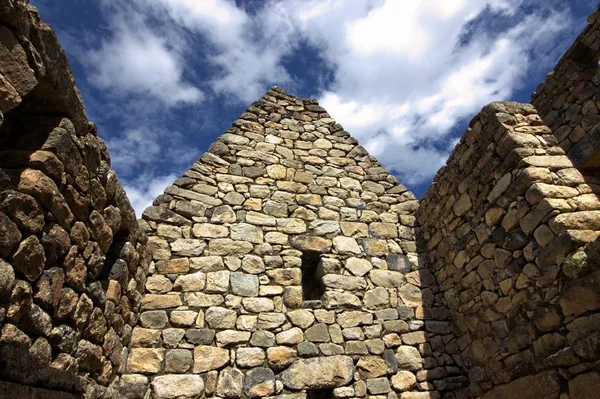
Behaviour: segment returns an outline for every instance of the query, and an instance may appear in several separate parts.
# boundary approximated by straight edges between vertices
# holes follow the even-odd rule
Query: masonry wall
[[[449,390],[467,382],[454,358],[446,353],[445,346],[458,346],[450,334],[450,326],[433,277],[422,262],[414,213],[418,203],[415,197],[378,163],[313,100],[298,99],[274,88],[249,108],[173,186],[168,187],[144,213],[142,225],[148,234],[154,262],[149,274],[139,326],[133,330],[132,347],[123,381],[139,388],[131,397],[141,398],[150,387],[153,398],[209,396],[213,397],[248,398],[278,395],[287,398],[304,398],[314,390],[333,397],[366,397],[439,398],[438,390]],[[321,284],[322,291],[311,296],[305,288]]]
[[[150,260],[145,249],[145,236],[139,228],[132,208],[110,165],[109,155],[103,141],[97,137],[95,124],[88,122],[66,58],[52,30],[39,20],[36,10],[24,1],[2,1],[0,10],[0,397],[47,398],[73,398],[85,393],[90,397],[116,397],[116,390],[107,388],[119,382],[118,374],[124,366],[132,328],[136,324],[141,295]]]
[[[562,393],[570,393],[571,397],[593,397],[583,395],[591,381],[597,385],[600,379],[594,365],[600,355],[597,345],[600,315],[600,277],[597,241],[588,248],[588,257],[582,248],[597,239],[600,228],[600,202],[597,195],[599,186],[586,181],[559,146],[550,129],[543,124],[533,105],[513,103],[494,103],[489,105],[474,119],[444,168],[439,171],[421,203],[418,213],[432,264],[451,317],[470,382],[466,395],[475,397],[496,398],[517,396],[522,398],[557,397]]]
[[[580,169],[585,175],[597,175],[600,164],[600,116],[598,111],[600,104],[600,12],[597,11],[588,17],[589,24],[573,45],[560,60],[555,69],[537,89],[532,98],[532,102],[545,124],[551,128],[560,145],[565,151],[576,167]]]

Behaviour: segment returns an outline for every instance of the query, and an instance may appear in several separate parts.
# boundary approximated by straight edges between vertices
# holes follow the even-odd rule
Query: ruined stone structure
[[[476,116],[421,202],[391,175],[313,100],[296,98],[275,87],[258,100],[137,220],[110,166],[108,151],[87,118],[65,57],[52,31],[23,0],[7,0],[0,5],[0,228],[0,397],[45,398],[315,398],[600,398],[600,114],[600,19],[593,13],[588,27],[536,92],[531,104],[492,103]]]

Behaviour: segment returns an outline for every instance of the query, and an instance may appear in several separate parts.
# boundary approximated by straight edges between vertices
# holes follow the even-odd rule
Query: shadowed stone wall
[[[600,116],[598,111],[600,104],[600,12],[597,11],[587,18],[590,23],[574,44],[561,59],[554,70],[538,88],[534,94],[532,102],[537,109],[545,124],[551,128],[560,145],[565,151],[576,167],[582,170],[584,174],[597,175],[600,164]]]
[[[109,155],[103,141],[97,137],[95,125],[87,121],[84,109],[66,58],[52,30],[39,20],[36,10],[22,1],[3,1],[0,10],[0,304],[0,397],[72,398],[86,392],[91,397],[109,397],[117,392],[106,388],[118,381],[133,327],[137,322],[137,312],[150,260],[145,249],[145,236],[139,228],[132,208],[110,165]]]
[[[494,103],[487,106],[474,120],[444,167],[436,176],[418,210],[418,218],[424,232],[430,259],[453,322],[470,383],[467,395],[500,398],[518,394],[523,398],[558,397],[561,391],[568,392],[566,381],[578,381],[574,377],[591,369],[599,356],[597,312],[600,308],[600,274],[595,256],[587,257],[581,248],[597,239],[600,228],[600,202],[597,196],[599,186],[587,182],[558,145],[550,129],[544,125],[532,104]],[[490,387],[514,382],[483,395]],[[593,372],[588,377],[597,380],[598,374]],[[527,391],[519,393],[526,384]]]

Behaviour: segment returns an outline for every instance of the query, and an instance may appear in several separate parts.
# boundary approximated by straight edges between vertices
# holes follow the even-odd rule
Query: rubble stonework
[[[96,134],[96,126],[88,121],[66,58],[52,30],[39,19],[36,9],[21,1],[3,1],[0,8],[0,236],[0,397],[70,398],[86,392],[93,398],[119,394],[109,387],[124,369],[132,330],[137,323],[145,278],[150,262],[149,253],[145,251],[146,238],[140,228],[124,191],[110,167],[110,160],[105,144]]]
[[[430,260],[453,323],[455,336],[469,379],[468,395],[476,397],[505,397],[509,394],[524,398],[557,397],[561,392],[561,381],[594,368],[593,362],[600,356],[597,345],[599,333],[600,283],[598,230],[600,226],[599,179],[584,178],[559,146],[550,129],[544,125],[532,104],[494,103],[485,107],[475,119],[424,197],[417,214],[425,239]],[[520,377],[527,378],[527,391],[519,393],[524,384]],[[483,394],[495,385],[499,387]]]
[[[414,212],[419,204],[414,196],[390,174],[314,101],[295,98],[276,87],[246,110],[197,162],[144,212],[141,225],[148,235],[154,263],[148,276],[139,325],[133,331],[127,371],[148,382],[156,398],[176,396],[165,384],[194,375],[207,396],[248,397],[294,394],[316,389],[332,389],[334,397],[353,397],[454,388],[467,380],[455,359],[445,353],[445,346],[458,348],[450,333],[450,324],[440,299],[433,275],[427,270],[419,245]],[[307,277],[314,277],[323,290],[313,297],[306,292]]]
[[[318,398],[594,398],[600,390],[600,152],[598,108],[600,19],[593,13],[589,25],[534,95],[532,104],[491,103],[476,116],[420,202],[313,99],[299,99],[275,87],[246,110],[220,138],[137,219],[110,165],[109,153],[86,114],[65,56],[52,31],[25,0],[5,0],[0,7],[0,397],[49,398]]]

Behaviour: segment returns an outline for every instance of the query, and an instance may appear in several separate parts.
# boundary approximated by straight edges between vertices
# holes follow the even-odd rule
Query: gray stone
[[[271,395],[275,392],[275,375],[271,369],[259,367],[251,370],[247,373],[244,379],[244,392],[249,398],[264,397]]]
[[[241,397],[242,393],[244,376],[240,370],[232,368],[226,368],[219,373],[218,382],[216,392],[219,397],[226,398],[237,398]]]
[[[192,353],[190,350],[182,349],[171,349],[166,352],[165,359],[165,371],[169,373],[183,373],[187,372],[190,368],[192,363]]]
[[[185,333],[185,337],[188,342],[195,345],[212,345],[215,335],[215,331],[211,329],[190,329]]]
[[[230,283],[232,294],[247,297],[254,297],[258,296],[259,290],[259,281],[258,276],[240,272],[232,272],[230,278]]]
[[[250,339],[250,343],[252,346],[268,348],[275,344],[275,335],[269,331],[260,330],[253,333]]]
[[[421,369],[423,361],[419,352],[415,347],[411,346],[399,346],[396,352],[396,358],[399,370],[417,371]]]
[[[300,359],[295,362],[287,369],[277,376],[286,388],[294,390],[313,389],[329,389],[346,385],[352,381],[354,373],[354,364],[351,357],[345,356],[330,356],[307,359]]]
[[[313,326],[309,328],[305,332],[305,340],[312,342],[329,342],[330,338],[329,331],[327,325],[322,323],[318,323]]]
[[[13,269],[11,265],[0,258],[0,300],[5,301],[9,297],[13,287],[15,283],[15,274]]]
[[[205,315],[205,320],[208,324],[211,329],[230,329],[235,328],[236,323],[237,315],[236,311],[220,307],[211,307],[206,310]]]
[[[144,219],[153,221],[157,222],[161,222],[171,224],[178,226],[184,226],[189,225],[190,227],[193,223],[189,220],[162,206],[152,206],[145,209],[142,216]]]

